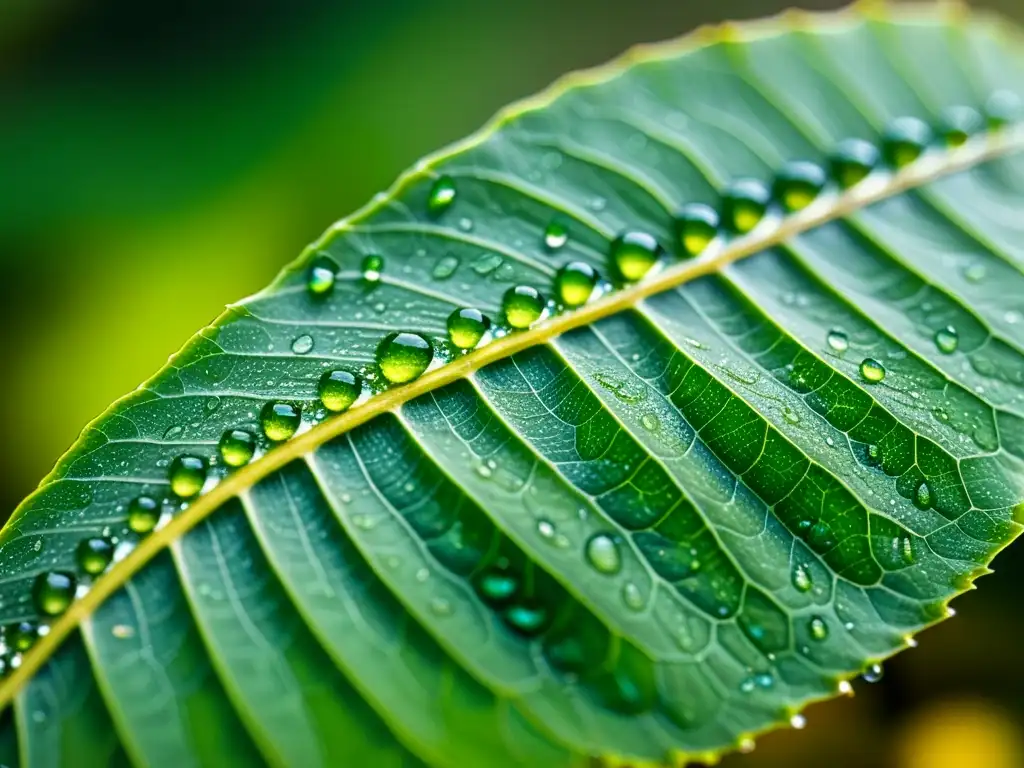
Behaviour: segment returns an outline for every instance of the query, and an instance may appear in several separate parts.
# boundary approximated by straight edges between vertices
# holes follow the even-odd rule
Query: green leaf
[[[172,764],[583,766],[593,757],[637,763],[710,759],[848,687],[848,680],[911,643],[1017,534],[1024,495],[1024,170],[1019,116],[1024,66],[1015,32],[988,18],[919,9],[788,18],[642,49],[507,111],[480,134],[423,162],[365,209],[337,224],[264,292],[230,308],[147,383],[96,420],[0,533],[0,606],[9,675],[0,687],[0,747],[5,763]]]

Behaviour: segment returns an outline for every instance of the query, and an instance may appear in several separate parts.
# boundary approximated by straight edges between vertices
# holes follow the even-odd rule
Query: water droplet
[[[638,611],[644,607],[644,598],[638,586],[631,582],[627,582],[622,589],[622,598],[627,607],[633,610]]]
[[[371,254],[366,256],[361,260],[360,270],[362,274],[363,280],[369,283],[375,283],[379,281],[384,268],[384,259],[379,255]]]
[[[733,232],[740,234],[744,234],[753,230],[765,215],[770,199],[770,193],[763,183],[754,179],[739,179],[728,186],[722,194],[721,207],[721,217],[723,225]]]
[[[474,225],[472,220],[466,217],[461,217],[458,223],[459,229],[465,232],[469,232],[472,231]]]
[[[430,609],[433,614],[440,617],[449,616],[453,613],[453,608],[450,602],[447,599],[436,597],[430,600]]]
[[[867,667],[862,674],[864,680],[869,683],[877,683],[882,679],[884,674],[882,666],[878,662]]]
[[[6,642],[10,649],[16,652],[24,652],[30,649],[40,636],[38,623],[29,621],[24,621],[6,628],[5,636]]]
[[[285,441],[293,436],[299,427],[301,419],[301,411],[299,406],[289,403],[277,401],[271,401],[264,405],[260,414],[261,427],[265,436],[273,442]]]
[[[291,349],[294,354],[301,355],[307,354],[314,348],[314,341],[311,335],[306,334],[298,336],[294,339],[291,345]]]
[[[844,695],[853,695],[853,690],[852,686],[849,681],[843,680],[838,683],[837,689],[837,693]]]
[[[892,167],[898,169],[902,168],[918,159],[932,141],[932,132],[928,125],[918,118],[904,116],[894,119],[887,127],[883,133],[882,144],[882,153],[887,163]]]
[[[842,189],[849,189],[862,181],[872,172],[879,162],[880,154],[877,148],[872,144],[861,139],[851,138],[842,141],[838,144],[830,159],[830,172],[833,178]]]
[[[764,689],[768,689],[774,687],[774,679],[770,673],[765,672],[754,675],[754,681],[757,686]]]
[[[799,211],[806,207],[818,197],[825,185],[827,179],[825,172],[819,165],[805,161],[796,161],[787,164],[777,173],[773,185],[773,197],[788,212]]]
[[[111,629],[111,634],[118,639],[128,639],[134,637],[135,633],[135,630],[133,626],[122,624],[116,624]]]
[[[132,500],[128,507],[127,523],[129,528],[136,533],[145,534],[153,530],[159,520],[160,514],[160,507],[156,500],[147,496],[141,496]]]
[[[703,252],[716,236],[720,222],[718,213],[710,206],[699,203],[692,203],[683,207],[675,219],[676,240],[680,254],[685,257],[694,257]]]
[[[603,574],[613,574],[618,573],[622,565],[621,555],[618,545],[612,537],[606,534],[596,534],[587,541],[585,549],[585,554],[588,561],[593,568]]]
[[[449,317],[447,323],[449,338],[453,345],[460,349],[471,349],[475,347],[490,327],[490,320],[477,309],[469,308],[455,310]]]
[[[961,147],[969,138],[983,129],[984,122],[981,116],[975,109],[965,106],[952,106],[943,110],[939,120],[939,132],[948,147]]]
[[[504,294],[502,302],[502,311],[508,325],[515,329],[526,329],[540,318],[545,306],[545,299],[534,287],[521,285],[510,289]]]
[[[550,222],[547,226],[544,233],[544,245],[550,251],[555,251],[561,248],[567,243],[569,234],[567,226],[559,220],[555,219]]]
[[[873,358],[866,358],[860,363],[859,371],[862,379],[867,382],[872,383],[880,383],[885,377],[886,371],[882,364]]]
[[[71,573],[58,571],[53,571],[37,575],[33,589],[33,597],[36,608],[41,613],[48,616],[57,616],[64,612],[70,605],[74,598],[76,587],[76,579]]]
[[[1022,111],[1022,103],[1020,97],[1014,92],[1007,90],[997,90],[987,99],[984,110],[988,124],[992,129],[997,129],[1020,119]]]
[[[803,593],[808,592],[812,586],[812,579],[806,567],[801,564],[797,564],[793,569],[791,579],[794,588]]]
[[[434,217],[438,217],[451,206],[456,197],[456,188],[454,182],[450,176],[442,176],[435,180],[428,194],[427,203],[427,212]]]
[[[920,509],[927,509],[931,507],[933,502],[932,493],[930,488],[926,482],[922,482],[915,491],[913,502]]]
[[[811,618],[808,626],[811,637],[815,640],[822,641],[826,639],[829,633],[828,626],[824,619],[818,615]]]
[[[790,406],[784,406],[782,412],[783,417],[786,422],[792,425],[798,425],[801,421],[800,417]]]
[[[795,714],[790,718],[789,722],[792,728],[799,730],[804,728],[806,725],[806,719],[804,715],[800,714]]]
[[[237,468],[245,465],[251,460],[255,452],[256,444],[256,437],[247,430],[235,429],[229,429],[222,434],[218,446],[218,450],[223,462],[228,466]]]
[[[976,284],[982,281],[988,272],[984,264],[974,263],[967,266],[963,273],[965,281]]]
[[[645,232],[639,231],[627,231],[619,236],[612,242],[610,250],[611,261],[616,273],[625,281],[633,282],[643,278],[659,259],[661,252],[661,247],[653,236]]]
[[[598,274],[595,269],[585,262],[575,261],[560,268],[555,279],[555,292],[561,303],[568,307],[573,308],[585,304],[592,294],[598,279]]]
[[[836,352],[841,354],[849,348],[849,340],[846,333],[838,329],[831,329],[827,335],[827,342],[829,347]]]
[[[189,499],[200,493],[205,482],[207,474],[206,462],[200,457],[186,455],[177,457],[170,463],[169,476],[171,491],[180,498]]]
[[[386,335],[376,349],[376,359],[382,375],[391,383],[401,384],[413,381],[425,372],[433,358],[433,347],[427,339],[419,334],[407,332],[397,332]]]
[[[644,413],[641,418],[641,424],[644,429],[650,432],[655,432],[659,431],[661,424],[659,418],[654,413]]]
[[[114,547],[109,539],[97,537],[91,537],[81,541],[76,550],[76,559],[81,570],[90,575],[94,576],[104,572],[114,557]]]
[[[877,465],[881,462],[882,457],[880,447],[876,444],[869,444],[866,449],[866,456],[870,464]]]
[[[307,273],[307,288],[310,293],[316,295],[323,295],[329,292],[334,286],[338,267],[336,263],[328,257],[322,255],[316,257],[310,264]]]
[[[450,255],[446,255],[437,262],[432,272],[432,277],[437,280],[444,280],[450,278],[454,273],[460,264],[460,260],[456,256]]]
[[[736,747],[741,754],[751,754],[755,749],[756,745],[754,739],[746,737],[739,740]]]
[[[947,327],[937,330],[934,336],[934,341],[939,351],[945,354],[951,354],[956,351],[959,342],[958,333],[953,326],[945,326]]]
[[[537,530],[540,536],[545,539],[550,540],[554,538],[556,531],[555,525],[546,519],[538,520],[537,526]]]
[[[361,392],[362,383],[359,377],[348,371],[341,369],[326,371],[321,377],[318,383],[318,395],[321,402],[326,409],[336,413],[345,411],[357,400]]]
[[[531,602],[529,603],[515,604],[507,608],[503,613],[503,617],[510,627],[522,635],[529,637],[538,635],[547,627],[550,616],[548,610],[539,603]]]
[[[482,599],[493,605],[499,605],[505,603],[513,598],[519,590],[519,580],[507,568],[491,567],[478,576],[475,581],[476,588]]]

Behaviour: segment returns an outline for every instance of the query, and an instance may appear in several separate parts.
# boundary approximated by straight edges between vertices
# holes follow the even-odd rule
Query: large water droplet
[[[801,564],[796,564],[792,571],[791,580],[794,588],[801,592],[808,592],[812,586],[812,579],[806,567]]]
[[[898,117],[888,125],[883,134],[882,145],[882,153],[887,163],[892,167],[898,169],[902,168],[918,159],[932,141],[932,131],[926,123],[916,117]]]
[[[615,574],[621,569],[622,563],[620,550],[618,545],[612,537],[606,534],[596,534],[587,541],[585,549],[585,554],[588,561],[595,570],[605,574]]]
[[[765,215],[770,199],[770,192],[763,183],[754,179],[739,179],[728,186],[722,194],[721,207],[721,217],[723,225],[733,232],[740,234],[744,234],[753,230]]]
[[[884,674],[882,666],[878,662],[867,667],[862,674],[864,680],[869,683],[877,683],[882,679]]]
[[[847,189],[859,183],[871,173],[878,164],[880,157],[879,150],[872,144],[861,139],[851,138],[839,143],[830,158],[830,173],[835,182],[843,189]]]
[[[1022,103],[1020,97],[1014,92],[1007,90],[997,90],[987,99],[984,110],[988,124],[992,129],[997,129],[1020,119],[1022,114]]]
[[[53,571],[37,575],[33,589],[33,597],[36,608],[41,613],[48,616],[57,616],[64,612],[70,605],[74,598],[76,587],[76,579],[72,574],[60,571]]]
[[[818,197],[824,187],[827,180],[825,172],[819,165],[805,161],[795,161],[784,166],[776,175],[773,185],[773,196],[784,209],[789,212],[799,211],[806,207]]]
[[[246,465],[252,458],[255,452],[256,444],[256,437],[247,430],[237,429],[229,429],[222,434],[218,446],[218,450],[222,460],[225,465],[236,468]]]
[[[683,207],[675,218],[676,241],[680,255],[686,257],[694,257],[703,252],[716,236],[720,221],[718,213],[710,206],[700,203],[692,203]]]
[[[109,539],[98,537],[91,537],[81,541],[76,550],[76,560],[81,570],[90,575],[94,576],[104,572],[114,557],[114,547]]]
[[[306,333],[295,338],[291,345],[291,349],[294,354],[301,355],[307,354],[314,348],[314,341],[312,337]]]
[[[958,331],[952,326],[947,326],[936,331],[934,341],[939,351],[945,354],[951,354],[957,350],[959,342]]]
[[[886,372],[884,366],[876,360],[872,358],[866,358],[860,363],[859,370],[862,379],[869,383],[879,383],[885,378]]]
[[[539,319],[544,310],[545,302],[543,296],[532,286],[519,285],[510,289],[504,294],[502,302],[502,311],[508,325],[515,329],[526,329]]]
[[[361,381],[358,376],[346,370],[336,369],[324,373],[318,383],[318,395],[323,406],[328,410],[334,412],[342,412],[348,409],[357,399],[361,392]]]
[[[627,231],[619,236],[612,242],[610,251],[611,261],[615,271],[622,279],[628,282],[637,281],[644,277],[658,260],[661,253],[661,247],[653,236],[645,232],[639,231]]]
[[[984,128],[984,122],[980,114],[975,109],[965,106],[952,106],[943,110],[939,120],[939,133],[948,147],[960,147],[971,137]]]
[[[450,176],[442,176],[435,180],[429,192],[427,200],[427,211],[432,216],[437,217],[450,207],[456,198],[456,188],[454,182]]]
[[[170,463],[169,476],[171,491],[180,498],[189,499],[200,493],[205,482],[207,474],[206,462],[200,457],[186,455],[177,457]]]
[[[156,500],[148,496],[140,496],[131,501],[128,508],[127,519],[128,527],[137,534],[144,534],[151,532],[159,521],[160,513],[160,505]]]
[[[829,347],[836,352],[841,354],[849,348],[849,340],[846,333],[837,329],[831,329],[827,335],[827,342]]]
[[[544,245],[550,251],[554,251],[563,247],[568,240],[568,228],[564,223],[557,219],[550,222],[547,226],[544,233]]]
[[[449,316],[447,322],[448,335],[452,344],[460,349],[472,349],[479,343],[491,325],[489,319],[478,310],[473,308],[456,309]]]
[[[5,632],[5,640],[10,649],[16,652],[24,652],[30,649],[35,643],[39,636],[39,626],[36,622],[28,621],[24,621],[8,627]]]
[[[289,439],[296,433],[301,421],[301,411],[299,406],[289,403],[277,401],[271,401],[263,406],[260,416],[260,422],[264,435],[273,442],[280,442]]]
[[[933,502],[932,492],[927,482],[921,482],[918,486],[915,491],[913,499],[914,504],[920,509],[927,509],[931,507]]]
[[[433,358],[433,347],[427,339],[419,334],[408,332],[400,332],[387,335],[379,344],[376,351],[376,359],[382,375],[391,383],[401,384],[413,381],[425,372]]]
[[[822,641],[826,639],[829,633],[828,626],[824,619],[819,616],[813,616],[810,621],[808,627],[810,635],[814,640]]]
[[[555,291],[559,301],[567,307],[573,308],[583,305],[590,298],[598,279],[598,273],[589,264],[579,261],[574,261],[562,267],[558,272],[555,279]]]
[[[334,286],[338,267],[336,263],[328,257],[322,255],[316,257],[310,264],[307,273],[307,288],[310,293],[316,295],[323,295],[329,292]]]

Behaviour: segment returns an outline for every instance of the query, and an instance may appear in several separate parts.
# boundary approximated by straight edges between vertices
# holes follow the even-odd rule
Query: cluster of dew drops
[[[702,203],[685,204],[673,219],[675,238],[670,251],[650,233],[633,229],[622,232],[608,247],[608,269],[615,283],[606,282],[592,265],[577,260],[560,267],[554,279],[551,300],[537,286],[515,285],[504,294],[498,324],[474,307],[457,308],[447,319],[448,342],[457,354],[464,354],[496,338],[527,329],[557,312],[577,309],[614,288],[639,282],[667,261],[671,252],[684,259],[699,257],[711,247],[808,207],[824,194],[849,190],[877,174],[893,173],[913,163],[934,148],[956,149],[987,128],[995,132],[1017,121],[1024,111],[1020,99],[1009,91],[997,91],[980,111],[962,105],[945,110],[935,127],[915,117],[898,117],[887,126],[878,145],[855,137],[838,143],[825,168],[809,161],[790,162],[777,172],[771,186],[750,177],[736,180],[723,189],[718,209]],[[51,571],[39,574],[33,586],[33,602],[42,619],[6,626],[0,635],[0,673],[18,667],[21,654],[48,632],[47,621],[63,613],[87,588],[88,581],[102,575],[130,544],[107,535],[81,540],[76,551],[77,572]],[[376,349],[376,369],[389,386],[411,383],[429,369],[442,345],[415,331],[386,334]],[[332,415],[344,412],[368,395],[367,383],[359,373],[343,369],[326,370],[318,384],[319,405]],[[168,471],[170,489],[181,510],[208,486],[209,461],[199,456],[184,455],[171,460]],[[294,437],[302,424],[301,404],[271,400],[260,411],[260,428],[271,447]],[[144,494],[132,500],[127,508],[127,527],[137,540],[153,532],[169,518],[168,503]],[[226,430],[218,444],[219,459],[228,471],[246,466],[258,452],[259,440],[248,429],[234,428]],[[339,268],[329,257],[317,256],[308,267],[305,286],[314,298],[332,292]],[[427,215],[438,218],[456,203],[458,194],[453,178],[442,175],[434,181],[426,201]],[[584,555],[597,572],[612,573],[614,541],[604,534],[587,544]],[[541,235],[547,252],[556,252],[568,243],[571,235],[565,220],[556,217]],[[953,326],[936,329],[933,340],[939,352],[951,355],[958,347],[958,332]],[[860,376],[867,384],[879,384],[887,374],[880,361],[866,357],[859,365]],[[378,281],[386,265],[381,255],[367,255],[360,264],[364,280]],[[825,340],[831,349],[841,354],[849,348],[849,339],[841,329],[830,329]],[[811,639],[822,641],[830,635],[826,620],[815,615],[807,626]],[[771,686],[771,676],[763,673],[744,679],[739,688],[745,692]],[[881,678],[881,666],[871,663],[862,676],[871,683]],[[292,350],[301,355],[305,336],[297,340]],[[802,715],[792,719],[794,727],[802,727]],[[842,681],[840,691],[849,691],[849,682]]]

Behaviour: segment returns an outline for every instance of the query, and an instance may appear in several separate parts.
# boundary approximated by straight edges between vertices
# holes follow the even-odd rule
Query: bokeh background
[[[0,520],[29,492],[92,417],[155,371],[193,332],[217,315],[225,303],[255,292],[334,220],[354,210],[421,156],[474,130],[505,103],[532,94],[566,71],[601,63],[634,43],[673,37],[704,23],[774,14],[789,3],[772,0],[517,0],[365,0],[359,3],[295,0],[0,0],[0,341],[4,354],[0,378],[1,467]],[[956,601],[958,617],[920,636],[920,647],[891,661],[880,684],[858,684],[856,697],[811,707],[805,731],[782,730],[760,741],[754,753],[726,758],[726,766],[883,766],[919,768],[1024,766],[1024,618],[1018,586],[1024,579],[1024,545],[1002,554],[979,590]],[[993,0],[984,4],[1024,20],[1021,0]],[[841,3],[822,0],[796,4],[821,10]]]

